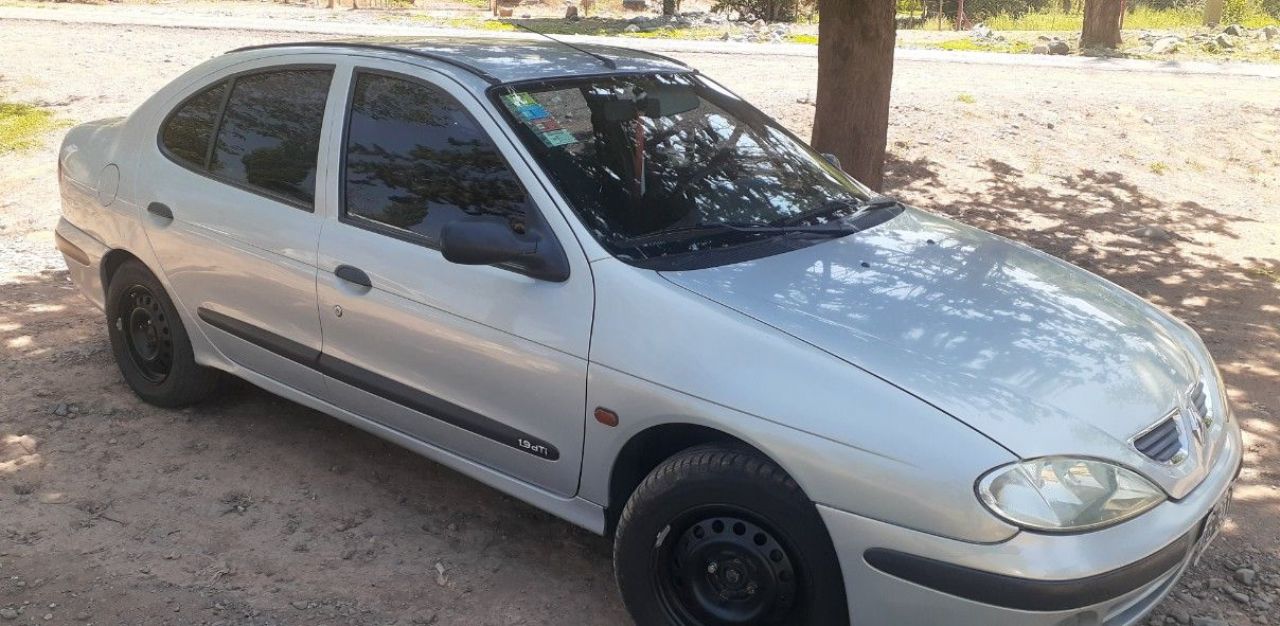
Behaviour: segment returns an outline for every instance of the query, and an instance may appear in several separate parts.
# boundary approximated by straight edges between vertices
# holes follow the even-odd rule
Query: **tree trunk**
[[[676,0],[663,0],[663,15],[669,16],[675,14],[677,6]]]
[[[1124,4],[1123,0],[1085,0],[1084,11],[1084,20],[1080,45],[1081,49],[1098,48],[1115,49],[1121,44],[1121,25]]]
[[[1205,5],[1204,16],[1204,24],[1208,26],[1217,26],[1221,21],[1224,5],[1224,0],[1207,0]]]
[[[873,189],[880,190],[882,186],[895,40],[895,0],[819,0],[819,30],[818,77],[812,146],[819,151],[837,156],[848,173]]]

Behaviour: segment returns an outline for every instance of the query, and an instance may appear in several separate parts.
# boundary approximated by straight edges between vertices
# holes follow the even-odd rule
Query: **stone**
[[[513,16],[513,9],[508,7],[500,7],[498,10],[498,16],[500,17],[509,18]]]
[[[1223,34],[1238,37],[1243,37],[1248,35],[1247,29],[1239,24],[1232,24],[1223,29]]]
[[[572,20],[576,20],[580,19],[579,12],[579,8],[574,5],[570,5],[566,7],[565,15],[565,19]]]
[[[1035,45],[1032,49],[1032,54],[1049,54],[1049,49],[1048,45],[1042,43]]]
[[[0,608],[0,618],[7,620],[14,620],[19,617],[19,613],[14,609],[10,607],[6,607],[4,608]]]
[[[1234,579],[1247,586],[1253,586],[1256,578],[1256,573],[1253,569],[1247,568],[1239,568],[1234,573]]]
[[[629,33],[635,33],[640,31],[640,27],[635,24],[629,24],[624,30]]]
[[[992,37],[993,33],[992,29],[982,23],[975,25],[971,31],[972,37],[980,39],[987,39]]]
[[[1238,591],[1234,591],[1230,593],[1232,599],[1238,602],[1244,604],[1249,604],[1250,600],[1249,596],[1246,594]]]
[[[639,11],[643,11],[648,9],[648,5],[647,0],[622,0],[622,7],[624,10]]]
[[[1226,621],[1213,618],[1203,617],[1194,617],[1191,622],[1192,626],[1230,626],[1230,624]]]
[[[1180,38],[1174,37],[1164,37],[1154,41],[1151,45],[1151,52],[1158,54],[1169,54],[1177,51],[1182,43]]]
[[[1048,43],[1048,52],[1052,55],[1065,55],[1070,54],[1071,50],[1070,45],[1066,42],[1062,40],[1053,40]]]
[[[59,403],[53,410],[53,414],[60,417],[64,417],[68,415],[70,411],[70,407],[66,404]]]
[[[1218,49],[1233,49],[1235,46],[1235,42],[1230,36],[1225,33],[1220,33],[1211,41]]]
[[[1275,25],[1268,25],[1261,30],[1262,37],[1269,41],[1280,38],[1280,28]]]

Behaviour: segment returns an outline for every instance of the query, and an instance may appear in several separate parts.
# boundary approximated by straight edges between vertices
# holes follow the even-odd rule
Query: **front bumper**
[[[1168,501],[1133,520],[1095,532],[1065,535],[1024,532],[998,544],[973,544],[926,534],[823,506],[818,506],[840,558],[852,623],[862,626],[900,626],[943,624],[950,626],[1126,626],[1137,623],[1167,594],[1190,563],[1207,514],[1229,491],[1240,466],[1242,451],[1238,424],[1230,421],[1226,441],[1206,480],[1181,501]]]

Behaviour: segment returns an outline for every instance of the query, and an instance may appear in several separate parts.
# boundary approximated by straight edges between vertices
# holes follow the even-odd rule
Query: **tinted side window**
[[[358,73],[356,79],[345,151],[344,185],[346,214],[417,234],[437,243],[441,226],[460,217],[488,215],[518,221],[525,215],[526,193],[490,138],[459,102],[438,87],[376,74]]]
[[[205,168],[208,149],[227,88],[225,81],[188,99],[170,115],[162,131],[162,143],[171,157],[188,165],[201,169]]]
[[[296,69],[266,72],[235,78],[218,135],[209,171],[220,177],[250,186],[309,208],[313,207],[316,169],[321,128],[332,70]]]

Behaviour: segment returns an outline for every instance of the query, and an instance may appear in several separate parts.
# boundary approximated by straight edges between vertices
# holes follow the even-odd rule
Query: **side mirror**
[[[548,243],[536,234],[517,234],[504,219],[467,218],[453,221],[444,225],[441,232],[441,252],[445,259],[453,263],[465,265],[492,265],[511,264],[530,277],[559,282],[568,279],[568,264],[563,253],[554,242]]]
[[[838,169],[844,172],[840,159],[836,155],[829,153],[822,153],[821,155],[823,159]]]

